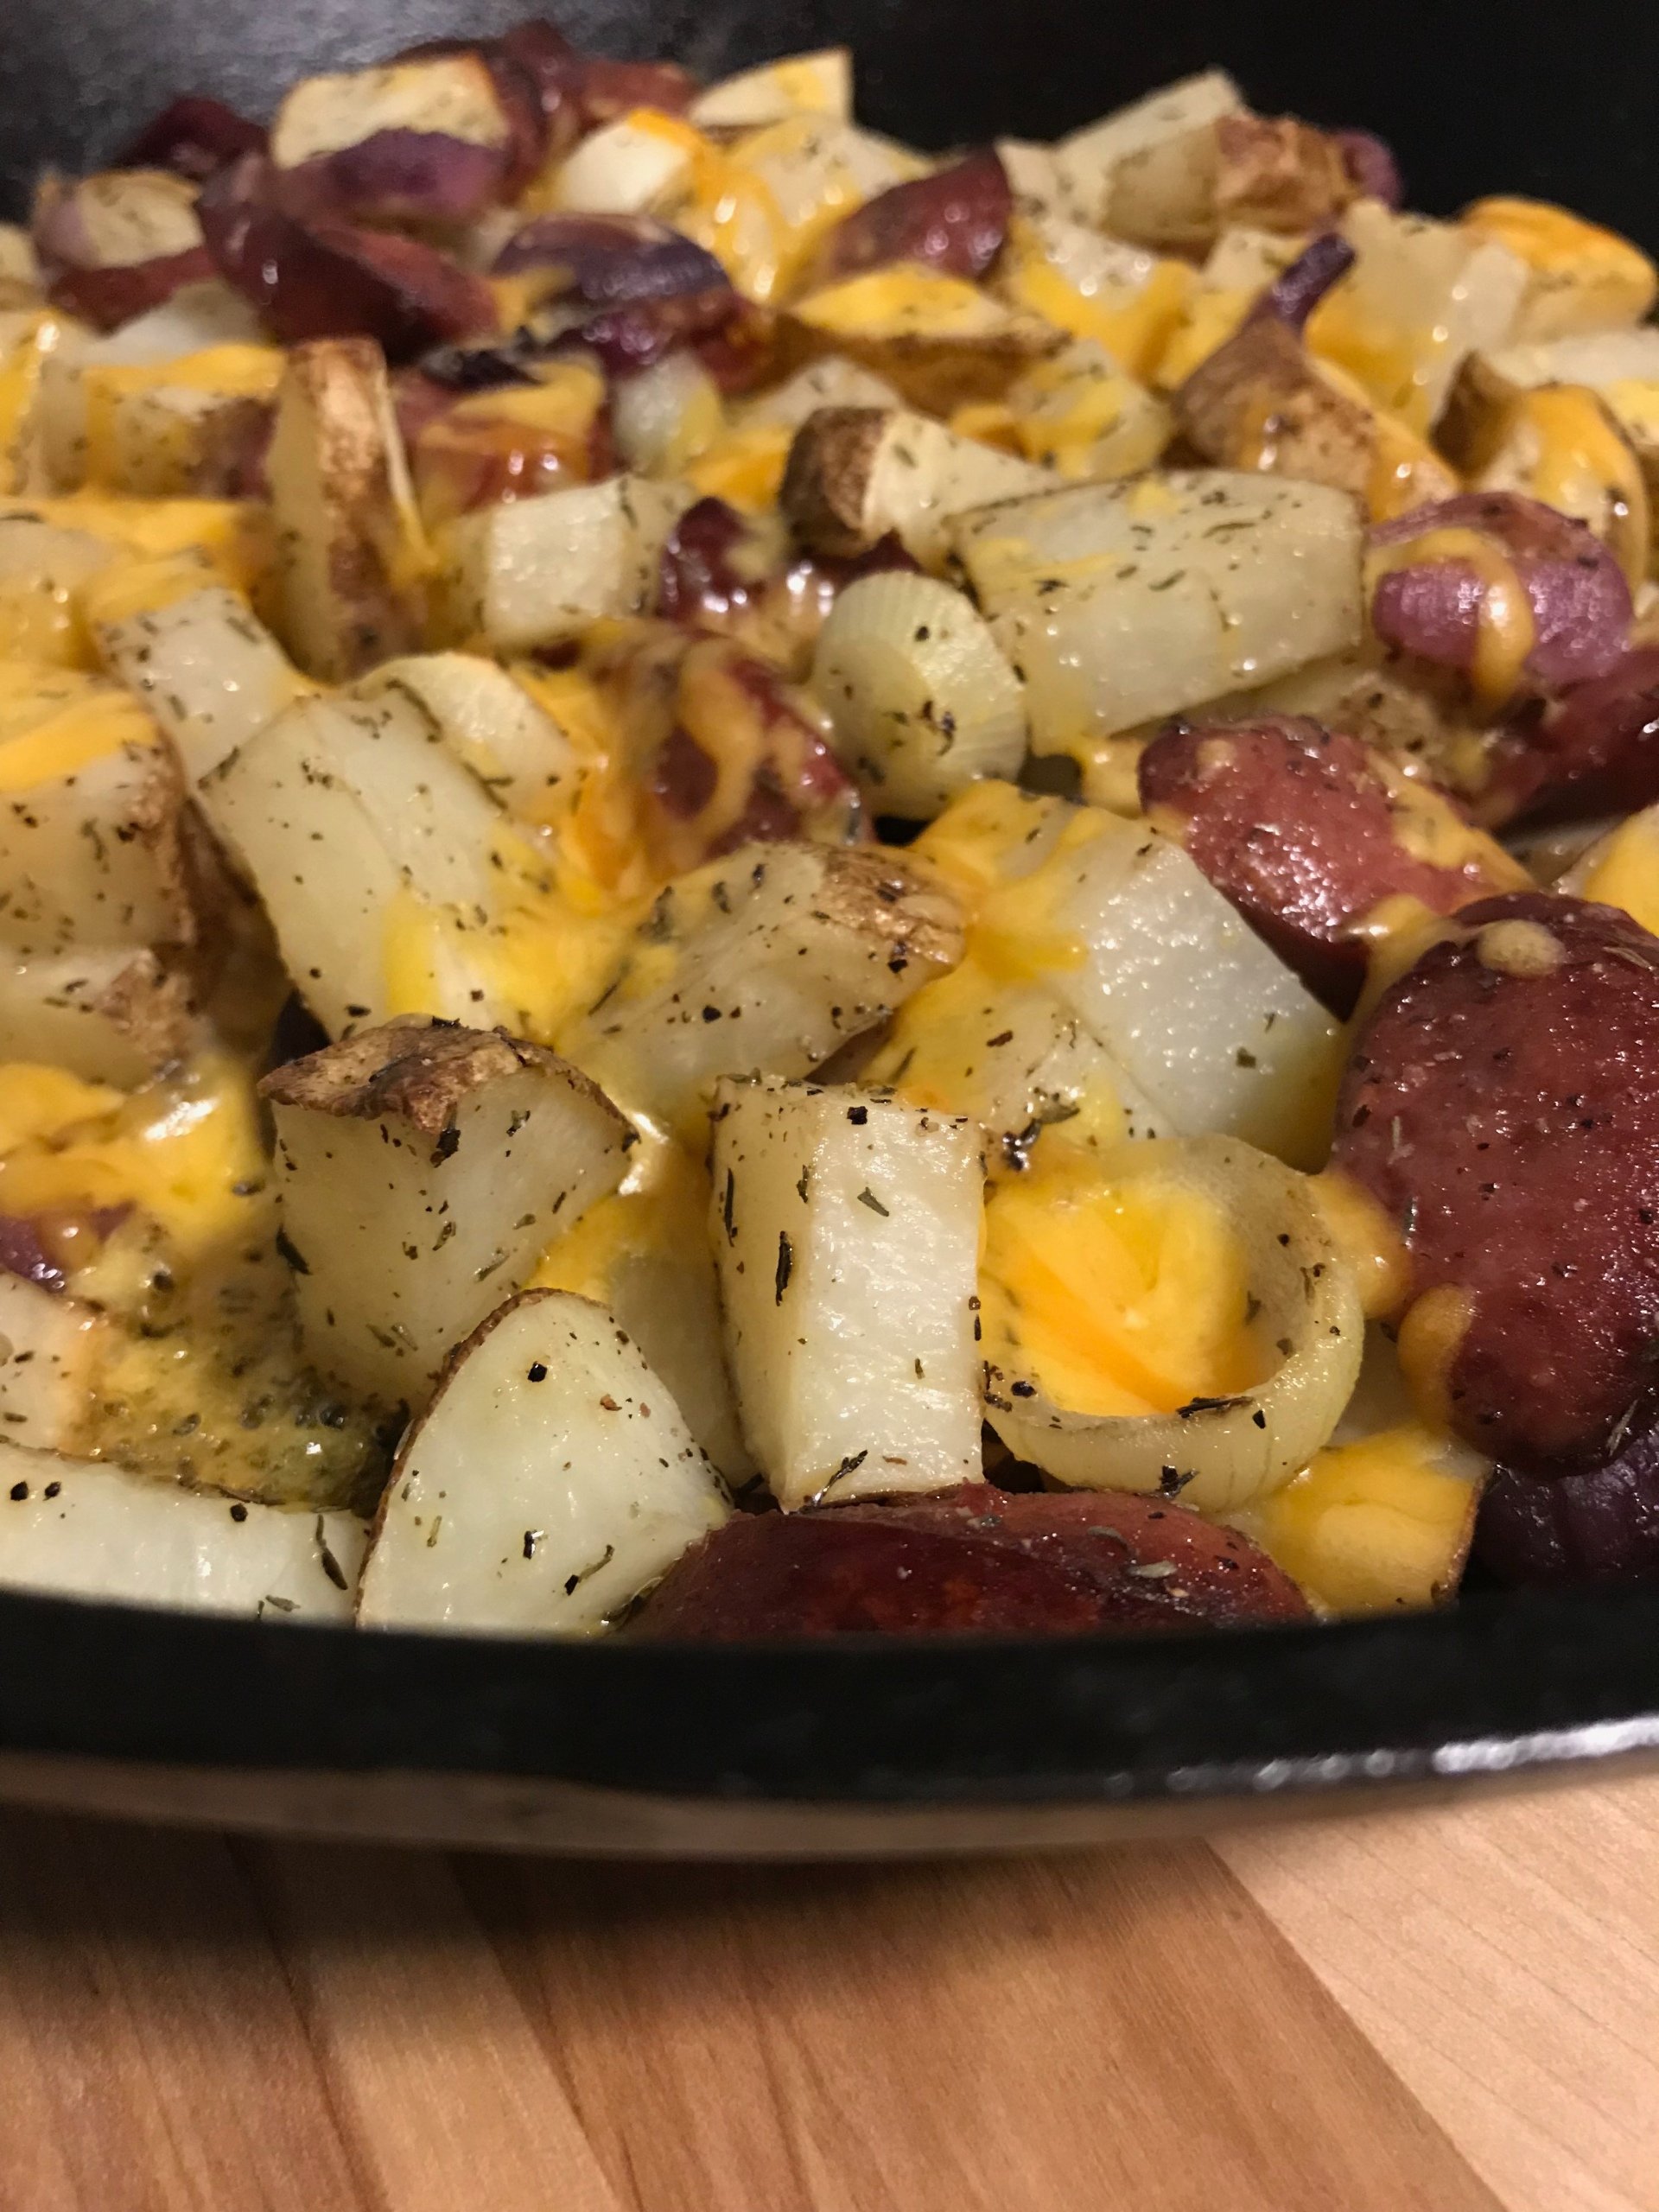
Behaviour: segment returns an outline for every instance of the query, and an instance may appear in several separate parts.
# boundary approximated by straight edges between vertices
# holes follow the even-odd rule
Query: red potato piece
[[[1544,1482],[1504,1469],[1497,1470],[1482,1494],[1473,1541],[1473,1555],[1494,1578],[1511,1587],[1659,1581],[1659,1432],[1650,1428],[1627,1443],[1606,1465],[1584,1474]]]
[[[129,143],[112,166],[120,168],[162,168],[199,183],[243,155],[264,152],[268,139],[264,127],[211,96],[189,92],[172,101]]]
[[[1182,844],[1208,878],[1341,1019],[1351,1014],[1365,981],[1368,948],[1354,930],[1386,899],[1405,895],[1439,916],[1524,880],[1521,870],[1493,843],[1466,828],[1452,801],[1420,779],[1409,785],[1372,747],[1306,718],[1284,716],[1249,723],[1177,725],[1151,741],[1138,765],[1141,802],[1157,827]],[[1413,849],[1428,830],[1467,854],[1455,867],[1433,864]]]
[[[551,119],[544,106],[538,77],[528,62],[503,39],[438,39],[420,43],[395,57],[400,60],[442,58],[459,53],[476,54],[490,72],[510,131],[500,192],[505,200],[516,197],[537,174],[550,151]]]
[[[739,1516],[687,1553],[658,1588],[632,1632],[637,1637],[721,1641],[861,1632],[1048,1634],[1141,1633],[1306,1620],[1309,1608],[1290,1580],[1249,1541],[1177,1505],[1128,1494],[1012,1494],[985,1484],[968,1484],[942,1497],[889,1504],[856,1504],[790,1515]]]
[[[1488,782],[1479,796],[1482,817],[1496,823],[1589,820],[1638,810],[1659,801],[1659,647],[1630,649],[1606,675],[1570,689],[1541,713],[1517,718],[1494,738]]]
[[[376,340],[393,362],[404,361],[438,345],[490,330],[497,320],[494,302],[485,282],[420,240],[332,223],[306,224],[272,203],[268,165],[251,156],[217,174],[204,188],[197,207],[208,249],[219,274],[252,305],[280,341],[292,345],[322,337],[364,336]]]
[[[1542,893],[1520,893],[1474,904],[1380,1001],[1360,1035],[1338,1101],[1333,1162],[1371,1193],[1402,1234],[1410,1264],[1401,1352],[1420,1392],[1471,1445],[1528,1473],[1580,1472],[1603,1461],[1654,1385],[1659,1327],[1659,940],[1613,908]]]
[[[819,257],[817,277],[825,283],[888,264],[911,261],[963,279],[977,280],[990,268],[1006,241],[1014,203],[1008,179],[997,153],[986,148],[926,176],[896,185],[874,197],[842,220],[829,236]]]
[[[1522,664],[1522,690],[1553,692],[1609,674],[1626,650],[1633,608],[1628,583],[1613,554],[1586,525],[1536,500],[1513,493],[1466,493],[1421,508],[1371,531],[1370,545],[1388,560],[1373,591],[1370,621],[1379,640],[1390,648],[1466,674],[1477,671],[1483,614],[1491,587],[1485,566],[1495,560],[1511,573],[1530,610],[1534,637]],[[1483,560],[1445,550],[1447,533],[1471,534],[1486,550]],[[1424,557],[1411,560],[1408,550],[1421,543]]]

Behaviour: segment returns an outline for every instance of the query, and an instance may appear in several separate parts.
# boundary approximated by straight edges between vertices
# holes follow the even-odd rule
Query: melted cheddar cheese
[[[1367,600],[1382,576],[1399,569],[1434,562],[1455,563],[1471,569],[1482,587],[1473,658],[1468,673],[1472,691],[1479,704],[1494,709],[1513,696],[1537,638],[1529,599],[1514,565],[1500,546],[1478,531],[1448,525],[1430,529],[1400,543],[1374,549],[1367,561]]]
[[[1628,819],[1596,847],[1575,872],[1584,898],[1622,908],[1644,928],[1659,936],[1659,809],[1649,809]]]

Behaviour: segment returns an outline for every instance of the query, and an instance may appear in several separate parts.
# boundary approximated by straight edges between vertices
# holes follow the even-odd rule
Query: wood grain
[[[0,1814],[0,2212],[1659,2212],[1659,1781],[1168,1847],[992,1864],[764,1869],[599,1866],[234,1840]]]

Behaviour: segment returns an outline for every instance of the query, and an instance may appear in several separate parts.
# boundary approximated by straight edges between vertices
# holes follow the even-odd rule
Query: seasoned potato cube
[[[421,594],[412,580],[420,569],[420,534],[402,443],[393,416],[384,357],[372,340],[342,339],[313,340],[290,350],[278,397],[267,470],[276,532],[281,625],[288,647],[308,672],[327,681],[343,681],[420,640],[423,618]]]
[[[963,949],[958,909],[950,895],[892,854],[803,844],[750,845],[677,881],[663,894],[616,981],[591,1014],[561,1037],[561,1046],[626,1107],[676,1128],[696,1125],[718,1076],[758,1072],[791,1077],[807,1074],[847,1041],[877,1026],[930,976],[955,963]]]
[[[270,126],[270,155],[279,169],[298,168],[359,145],[379,133],[407,134],[496,149],[506,142],[510,125],[489,69],[479,54],[462,53],[410,55],[381,67],[302,78],[287,91]]]
[[[1470,353],[1507,343],[1528,284],[1527,267],[1507,246],[1452,226],[1391,213],[1376,200],[1362,200],[1348,210],[1341,226],[1358,257],[1349,274],[1315,309],[1307,325],[1307,340],[1315,352],[1355,377],[1379,406],[1424,433],[1439,419],[1462,362]]]
[[[177,761],[143,710],[120,690],[72,673],[47,671],[0,698],[0,942],[22,959],[53,958],[79,949],[182,945],[195,935],[181,837],[185,785]]]
[[[194,1032],[187,988],[181,976],[167,972],[149,950],[90,949],[57,957],[22,961],[0,957],[0,1058],[60,1066],[88,1080],[131,1089],[185,1055]]]
[[[363,1625],[595,1636],[609,1629],[696,1540],[724,1524],[730,1509],[718,1477],[694,1444],[667,1389],[607,1313],[569,1294],[539,1290],[517,1297],[489,1317],[459,1351],[429,1408],[406,1440],[385,1493],[361,1585],[358,1617]]]
[[[69,1458],[0,1440],[0,1586],[54,1594],[259,1618],[348,1619],[366,1531],[350,1513],[289,1510],[135,1474],[100,1462]]]
[[[239,595],[220,585],[211,585],[156,608],[118,619],[92,620],[95,639],[106,666],[146,705],[171,740],[193,786],[314,687],[292,667],[275,639]]]
[[[960,278],[906,264],[867,271],[792,301],[779,329],[784,359],[807,360],[827,351],[841,353],[891,382],[912,406],[944,416],[965,403],[1000,399],[1015,377],[1061,344],[1061,335],[1039,318],[1013,308]]]
[[[47,1451],[73,1451],[79,1443],[92,1406],[91,1389],[108,1325],[91,1306],[14,1274],[0,1270],[0,1419],[6,1443]]]
[[[1066,480],[1103,480],[1140,474],[1158,462],[1175,427],[1166,404],[1127,373],[1096,339],[1082,337],[1032,370],[1009,390],[1008,400],[1015,431],[1029,458]]]
[[[82,375],[86,423],[85,484],[130,498],[233,497],[247,485],[269,430],[271,406],[283,372],[283,355],[276,348],[235,346],[155,365],[84,367]]]
[[[978,1132],[970,1124],[857,1089],[722,1082],[714,1112],[714,1228],[732,1363],[747,1439],[776,1497],[786,1510],[817,1501],[944,1489],[979,1477],[981,1408],[976,1313],[982,1176]]]
[[[1062,175],[1084,220],[1105,228],[1109,193],[1122,163],[1168,143],[1183,140],[1226,115],[1243,113],[1244,103],[1236,86],[1223,71],[1214,70],[1179,81],[1113,113],[1066,137],[1056,150]]]
[[[820,409],[892,408],[899,404],[897,391],[882,378],[840,355],[830,353],[810,362],[779,385],[747,403],[738,417],[742,427],[774,425],[797,431]]]
[[[622,1118],[587,1077],[549,1052],[507,1036],[414,1017],[367,1032],[276,1071],[261,1087],[273,1110],[285,1251],[295,1271],[302,1328],[311,1356],[327,1371],[383,1403],[424,1404],[447,1353],[527,1277],[550,1237],[620,1180],[630,1131]]]
[[[1249,682],[1260,683],[1355,644],[1360,636],[1362,519],[1354,500],[1334,489],[1221,471],[1173,471],[1117,486],[1080,486],[957,517],[950,536],[1005,653],[1027,682],[1033,750],[1055,753],[1201,702]]]
[[[62,668],[87,668],[93,660],[77,598],[79,588],[108,567],[117,556],[107,541],[86,531],[65,527],[33,516],[0,516],[0,658]]]
[[[687,186],[693,170],[696,140],[671,124],[667,130],[631,115],[614,119],[589,132],[561,165],[554,186],[554,205],[562,211],[601,214],[640,214],[666,204]]]
[[[0,311],[26,308],[40,303],[41,290],[41,272],[29,234],[21,225],[0,224]]]
[[[895,532],[918,561],[937,561],[944,551],[946,524],[952,516],[993,501],[1043,491],[1054,482],[1048,472],[908,410],[837,407],[817,410],[797,431],[785,476],[781,504],[799,540],[811,550],[836,556],[853,556],[868,550],[888,532]]]
[[[1529,276],[1511,335],[1515,343],[1542,341],[1571,335],[1623,330],[1639,323],[1651,312],[1659,287],[1659,273],[1648,256],[1624,238],[1564,209],[1524,198],[1493,197],[1478,201],[1463,213],[1463,228],[1507,247],[1526,264]]]
[[[460,643],[480,635],[499,651],[518,652],[575,638],[592,620],[639,613],[650,601],[664,543],[693,494],[686,488],[623,474],[601,481],[489,507],[464,518],[449,535],[448,628]]]
[[[1152,374],[1194,288],[1194,273],[1185,263],[1154,254],[1056,215],[1016,218],[997,271],[998,286],[1014,304],[1036,314],[1075,337],[1099,343],[1122,368],[1139,379]]]
[[[372,701],[318,697],[302,700],[221,762],[199,786],[203,810],[265,903],[289,974],[323,1026],[335,1035],[398,1012],[422,1011],[488,1021],[512,1013],[497,987],[486,958],[502,878],[493,866],[501,815],[474,777],[435,741],[429,721],[411,700],[390,693]]]
[[[446,652],[415,656],[388,662],[357,684],[357,696],[372,700],[390,693],[410,700],[426,717],[440,742],[512,813],[525,819],[543,819],[561,785],[575,772],[578,759],[570,740],[547,713],[496,663],[469,653]]]
[[[723,79],[699,94],[688,110],[689,119],[701,130],[759,129],[801,113],[848,122],[852,110],[852,56],[847,48],[834,48],[780,59]]]

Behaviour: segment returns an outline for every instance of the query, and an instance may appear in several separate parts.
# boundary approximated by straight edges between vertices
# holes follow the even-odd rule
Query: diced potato
[[[276,535],[281,626],[287,645],[307,672],[329,681],[343,681],[420,641],[424,612],[417,580],[423,550],[402,443],[393,416],[384,357],[372,340],[318,340],[290,349],[279,396],[267,467]]]
[[[314,687],[293,668],[275,639],[239,595],[219,585],[210,585],[160,606],[121,618],[99,620],[92,607],[96,641],[106,665],[149,709],[170,739],[194,786]]]
[[[1207,121],[1192,129],[1166,135],[1116,162],[1107,187],[1103,223],[1109,232],[1135,244],[1163,251],[1197,255],[1213,242],[1218,226],[1217,194],[1222,161],[1214,121]]]
[[[1036,365],[1011,388],[1008,397],[1018,435],[1028,458],[1068,480],[1104,480],[1140,474],[1158,462],[1175,427],[1167,406],[1126,372],[1096,340],[1079,337],[1051,359]]]
[[[658,1141],[637,1147],[623,1185],[590,1207],[581,1221],[550,1243],[531,1277],[531,1287],[567,1291],[602,1308],[625,1330],[670,1391],[695,1440],[729,1484],[741,1487],[757,1471],[742,1440],[722,1338],[718,1288],[709,1230],[709,1177],[705,1163],[678,1145]]]
[[[1174,471],[1117,486],[1080,486],[957,517],[951,539],[1005,653],[1026,682],[1033,750],[1058,753],[1273,677],[1357,644],[1361,632],[1362,517],[1351,498],[1331,489],[1220,471]]]
[[[1636,454],[1644,474],[1650,509],[1659,504],[1659,329],[1644,327],[1631,330],[1560,338],[1548,343],[1519,345],[1471,355],[1463,365],[1439,435],[1452,457],[1475,466],[1503,434],[1507,416],[1524,396],[1555,386],[1582,388],[1598,394]],[[1554,474],[1573,467],[1573,455],[1560,454]]]
[[[117,558],[108,542],[87,531],[67,527],[30,516],[0,515],[0,658],[69,669],[92,665],[92,654],[77,597],[79,588]]]
[[[1069,136],[1056,149],[1064,178],[1084,219],[1105,228],[1109,194],[1117,172],[1125,161],[1211,125],[1223,115],[1243,113],[1245,105],[1237,87],[1224,71],[1214,70],[1183,80],[1149,95]]]
[[[916,559],[935,563],[946,550],[946,526],[952,517],[991,502],[1050,489],[1052,475],[1033,464],[954,433],[925,416],[906,410],[836,407],[823,409],[808,417],[795,436],[785,479],[781,502],[798,537],[812,550],[844,557],[867,551],[888,532],[896,532]]]
[[[83,335],[70,318],[40,308],[6,307],[7,281],[0,274],[0,494],[46,494],[53,483],[46,464],[41,400],[48,363],[59,353],[83,341]]]
[[[1306,332],[1313,350],[1355,377],[1378,405],[1422,433],[1438,421],[1463,361],[1471,353],[1504,346],[1513,328],[1529,282],[1525,264],[1504,245],[1474,237],[1458,226],[1392,213],[1376,200],[1361,200],[1346,213],[1342,228],[1358,255],[1353,269],[1313,312]]]
[[[191,357],[209,357],[217,361],[270,358],[265,335],[251,306],[226,285],[216,282],[183,287],[168,300],[105,336],[82,336],[55,345],[42,366],[40,401],[41,432],[46,467],[51,482],[63,492],[80,488],[87,480],[89,454],[88,404],[90,385],[105,373],[181,362]]]
[[[1324,658],[1247,695],[1217,702],[1217,715],[1266,710],[1308,716],[1363,739],[1395,757],[1404,769],[1470,795],[1479,791],[1488,774],[1490,738],[1471,718],[1465,687],[1454,681],[1418,680],[1422,671],[1407,671],[1373,648]]]
[[[1158,365],[1193,290],[1194,273],[1185,262],[1157,255],[1056,215],[1016,217],[998,267],[997,285],[1010,302],[1080,339],[1095,340],[1131,375],[1145,379]]]
[[[641,475],[678,476],[721,438],[727,423],[719,387],[692,351],[677,349],[634,375],[618,381],[610,392],[611,426],[617,454],[625,467]]]
[[[388,662],[358,683],[357,695],[370,701],[390,694],[410,700],[427,718],[438,740],[511,813],[531,821],[544,818],[558,789],[577,767],[577,754],[568,735],[498,664],[472,654],[446,652],[414,656]]]
[[[1529,276],[1512,334],[1515,343],[1543,341],[1570,335],[1628,329],[1650,314],[1659,287],[1659,274],[1651,260],[1630,241],[1567,210],[1531,200],[1497,197],[1477,201],[1460,218],[1464,229],[1506,246],[1526,264]]]
[[[997,139],[994,147],[1008,181],[1017,213],[1031,221],[1051,218],[1069,220],[1080,219],[1082,212],[1076,206],[1057,146],[1016,139]]]
[[[80,1443],[92,1407],[92,1389],[108,1325],[93,1306],[0,1269],[0,1419],[6,1444],[54,1452],[74,1451]]]
[[[29,232],[19,225],[0,223],[0,310],[26,308],[39,303],[41,295],[41,272]]]
[[[1522,493],[1583,521],[1614,553],[1635,591],[1647,577],[1653,533],[1649,489],[1642,459],[1608,404],[1588,386],[1550,385],[1522,393],[1489,423],[1464,457],[1471,490]]]
[[[490,507],[464,518],[450,533],[450,631],[459,643],[480,636],[499,652],[524,651],[575,637],[594,619],[636,614],[649,603],[664,543],[692,495],[686,488],[623,474],[601,481]]]
[[[808,294],[791,302],[780,324],[779,342],[784,361],[800,361],[836,351],[890,381],[912,406],[947,416],[960,404],[1001,398],[1012,381],[1034,361],[1058,349],[1062,339],[1049,323],[1004,303],[958,278],[906,264],[868,271]]]
[[[893,408],[899,404],[897,391],[880,377],[838,354],[830,353],[809,363],[784,381],[747,403],[738,417],[741,426],[775,425],[798,431],[819,409]]]
[[[978,1132],[970,1124],[857,1089],[727,1082],[716,1092],[713,1164],[715,1243],[734,1375],[747,1439],[776,1497],[786,1510],[817,1501],[944,1489],[980,1475],[979,1357],[976,1347],[982,1175]]]
[[[474,52],[416,55],[376,67],[302,78],[288,90],[270,124],[270,156],[278,168],[291,168],[354,146],[377,133],[397,131],[437,137],[492,149],[505,146],[510,126],[487,65]]]
[[[85,1079],[132,1089],[185,1055],[194,1034],[188,991],[182,976],[167,971],[149,950],[89,949],[56,957],[22,961],[0,957],[0,1059],[35,1062],[64,1068]]]
[[[84,481],[87,486],[126,496],[156,498],[232,496],[245,486],[267,433],[270,410],[283,373],[283,355],[275,348],[234,344],[159,365],[80,366],[86,420]]]
[[[276,1071],[260,1087],[276,1120],[276,1162],[285,1252],[294,1270],[302,1328],[309,1354],[324,1370],[382,1403],[423,1405],[448,1353],[528,1276],[550,1238],[620,1179],[630,1130],[620,1114],[585,1077],[549,1052],[505,1035],[414,1018],[367,1032]]]
[[[804,1077],[849,1040],[877,1026],[923,983],[960,957],[962,938],[956,900],[892,853],[802,844],[750,845],[677,881],[662,895],[613,984],[591,1014],[561,1037],[561,1046],[626,1109],[676,1128],[696,1124],[717,1077],[732,1073]]]
[[[560,211],[608,214],[640,214],[670,202],[690,181],[696,157],[696,134],[672,122],[641,111],[606,124],[585,136],[561,166],[554,185],[554,205]]]
[[[0,702],[0,942],[21,959],[48,959],[84,949],[188,944],[195,933],[180,833],[185,788],[178,763],[144,712],[121,690],[73,674],[48,671]]]
[[[489,1022],[514,1012],[496,988],[486,957],[502,883],[493,865],[502,817],[477,780],[435,741],[429,722],[412,700],[389,694],[372,702],[321,697],[302,700],[221,762],[200,785],[200,804],[265,903],[290,976],[332,1035],[406,1011],[423,1011]]]
[[[663,1384],[608,1313],[568,1293],[527,1293],[496,1311],[461,1350],[429,1411],[406,1440],[385,1494],[362,1580],[357,1617],[363,1626],[593,1636],[608,1630],[695,1541],[722,1525],[730,1510],[718,1478],[697,1448]]]
[[[696,167],[694,191],[670,219],[719,257],[740,289],[760,304],[773,304],[797,278],[830,228],[864,201],[925,173],[929,164],[893,142],[853,124],[809,114],[796,114],[743,137],[725,157],[706,149]]]
[[[846,48],[835,48],[779,59],[720,80],[699,94],[689,108],[689,118],[697,128],[709,130],[758,129],[799,114],[827,117],[846,123],[852,112],[852,55]]]
[[[0,1440],[0,1586],[43,1593],[266,1619],[347,1620],[366,1534],[363,1523],[348,1513],[293,1511],[133,1474],[106,1464],[37,1451]]]

